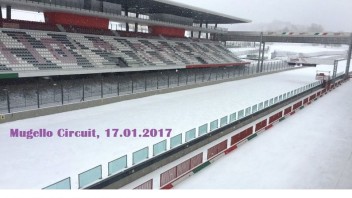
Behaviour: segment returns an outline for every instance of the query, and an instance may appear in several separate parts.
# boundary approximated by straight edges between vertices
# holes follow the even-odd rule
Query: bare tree
[[[323,32],[324,30],[323,26],[322,25],[313,23],[313,24],[310,25],[307,29],[308,32]]]

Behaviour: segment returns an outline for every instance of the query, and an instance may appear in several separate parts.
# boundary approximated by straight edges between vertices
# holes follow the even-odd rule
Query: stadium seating
[[[73,70],[89,68],[101,69],[110,68],[133,67],[145,67],[156,66],[160,67],[193,65],[200,64],[221,64],[241,62],[221,44],[214,42],[195,42],[187,39],[181,40],[168,40],[162,37],[158,39],[125,37],[72,33],[35,31],[29,31],[14,29],[2,29],[0,32],[0,71],[20,71],[43,70]],[[92,30],[74,28],[74,31],[81,33]],[[64,29],[70,29],[66,25]],[[94,34],[98,32],[90,32]]]

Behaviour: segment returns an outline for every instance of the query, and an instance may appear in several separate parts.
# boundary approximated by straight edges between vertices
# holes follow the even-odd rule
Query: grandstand
[[[167,1],[113,1],[115,2],[88,0],[64,1],[43,1],[2,1],[2,7],[6,7],[6,19],[1,18],[1,38],[0,42],[2,63],[0,68],[0,72],[14,72],[20,75],[25,71],[46,70],[55,70],[55,75],[60,74],[60,70],[96,69],[95,73],[99,73],[104,69],[112,69],[116,73],[119,68],[130,67],[140,67],[147,71],[149,66],[154,66],[167,70],[170,65],[174,68],[186,68],[194,65],[231,66],[236,66],[242,62],[232,54],[218,42],[214,42],[209,39],[203,41],[184,38],[185,32],[190,28],[192,35],[194,28],[199,29],[198,38],[200,38],[203,31],[208,39],[210,32],[216,32],[210,35],[213,39],[216,33],[227,31],[216,26],[222,23],[231,23],[246,22],[248,21],[196,8],[187,8],[183,5]],[[15,8],[20,9],[24,6],[31,11],[43,11],[46,22],[33,22],[11,19],[11,10]],[[124,20],[118,22],[126,23],[125,32],[109,30],[108,22],[116,19],[116,14],[122,16],[121,8],[124,8]],[[141,25],[149,25],[150,33],[139,33],[137,28]],[[131,20],[135,22],[135,30],[130,32]],[[146,18],[142,24],[137,22],[143,14]],[[54,72],[46,72],[41,74],[50,76]],[[215,27],[210,27],[208,23],[215,23]],[[156,8],[158,6],[164,7],[163,11]],[[27,77],[38,76],[34,73]],[[71,9],[77,9],[73,14]],[[70,74],[77,74],[73,70]],[[110,10],[106,8],[113,8],[116,10]],[[129,16],[135,14],[135,18]],[[182,13],[175,13],[175,10]],[[166,27],[164,23],[169,23]]]
[[[28,31],[9,29],[2,29],[0,39],[2,66],[0,70],[17,72],[39,70],[76,70],[88,68],[101,69],[113,68],[116,69],[126,67],[146,67],[155,66],[167,69],[168,66],[177,66],[180,68],[184,68],[188,66],[204,64],[236,64],[242,62],[225,49],[221,44],[209,42],[200,42],[178,41],[156,39],[128,38],[113,36],[89,35],[74,33],[65,33],[34,31]]]
[[[1,0],[0,5],[6,12],[1,9],[0,22],[0,106],[1,112],[26,111],[30,107],[42,108],[47,103],[62,105],[71,101],[83,101],[90,96],[105,97],[109,92],[111,96],[119,96],[125,90],[131,90],[133,94],[138,88],[146,91],[151,87],[158,89],[163,86],[172,84],[172,78],[177,78],[177,85],[190,82],[189,77],[193,74],[196,83],[197,73],[202,75],[202,82],[208,74],[210,80],[215,73],[217,79],[219,74],[227,68],[235,73],[237,68],[242,68],[249,63],[241,61],[220,42],[214,39],[221,34],[226,34],[227,29],[218,27],[222,24],[245,23],[250,21],[169,1],[149,0],[126,0],[114,1],[82,0],[66,1],[38,0],[32,1],[10,0]],[[28,21],[22,19],[12,19],[13,9],[40,12],[44,16],[45,22]],[[121,30],[108,25],[113,22],[125,26]],[[158,79],[148,85],[151,78]],[[112,83],[117,85],[117,90],[112,88]],[[148,32],[142,31],[142,27],[147,28]]]

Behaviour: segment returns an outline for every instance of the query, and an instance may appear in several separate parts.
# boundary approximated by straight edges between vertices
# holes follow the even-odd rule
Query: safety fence
[[[117,174],[125,170],[170,150],[174,149],[195,139],[210,133],[220,128],[249,117],[259,111],[270,108],[275,105],[292,98],[306,91],[322,86],[323,81],[318,81],[282,94],[253,105],[230,114],[179,134],[151,146],[152,153],[149,153],[149,145],[132,153],[132,155],[124,155],[109,162],[107,167],[108,169],[108,175],[102,175],[102,165],[97,166],[82,173],[78,174],[78,188],[84,188],[97,182],[104,178]],[[304,105],[309,104],[323,94],[341,84],[342,81],[337,81],[329,87],[310,96],[295,104],[291,107],[270,116],[269,118],[259,122],[253,127],[251,127],[231,137],[231,146],[238,143],[245,139],[250,140],[257,136],[258,131],[271,128],[275,122],[284,119],[284,115],[292,114]],[[204,165],[203,155],[199,154],[185,161],[164,173],[160,175],[160,188],[168,188],[168,184],[186,172],[201,170]],[[210,160],[227,149],[227,142],[224,141],[208,149],[207,156],[207,160]],[[71,179],[70,177],[45,188],[48,189],[58,188],[63,189],[71,188]],[[148,182],[137,187],[139,189],[144,188],[153,188],[152,181],[148,180]],[[132,165],[128,166],[127,158],[132,158]],[[336,76],[339,78],[344,74],[340,74]]]
[[[215,68],[191,69],[140,72],[92,75],[88,75],[84,76],[46,79],[18,79],[14,82],[2,83],[0,86],[0,114],[12,113],[25,111],[42,108],[58,106],[69,104],[106,98],[116,97],[178,87],[222,80],[227,79],[235,79],[256,74],[256,63],[246,66]],[[287,62],[280,61],[276,62],[268,62],[263,65],[263,73],[285,70],[292,67],[287,64]]]

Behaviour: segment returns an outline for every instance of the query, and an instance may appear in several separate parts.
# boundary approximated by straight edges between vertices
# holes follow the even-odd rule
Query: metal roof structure
[[[240,18],[200,8],[168,0],[102,0],[108,2],[120,4],[123,6],[127,6],[131,12],[138,12],[145,15],[159,13],[165,13],[194,19],[194,23],[207,22],[213,24],[223,24],[244,23],[248,23],[252,21]]]
[[[169,14],[187,18],[193,19],[194,23],[200,23],[202,22],[212,24],[225,24],[244,23],[248,23],[252,21],[249,20],[220,13],[205,9],[200,8],[193,6],[168,0],[97,0],[99,1],[112,3],[121,5],[123,9],[127,7],[129,12],[138,13],[145,15],[162,13],[165,14]],[[33,0],[29,1],[17,0],[1,0],[0,5],[4,6],[7,5],[12,5],[16,8],[25,10],[36,11],[43,11],[48,9],[42,9],[40,7],[25,6],[31,3],[37,4],[56,5],[62,5],[59,0]],[[71,4],[64,5],[66,9],[75,8],[80,5],[79,2],[72,1]],[[82,6],[81,10],[84,10],[82,5]],[[88,1],[90,0],[83,0]]]
[[[352,37],[351,33],[342,32],[338,33],[334,32],[316,33],[310,33],[278,32],[254,32],[234,31],[230,31],[225,35],[218,35],[217,39],[224,42],[227,41],[237,41],[260,42],[273,42],[296,43],[306,43],[329,44],[343,44],[350,45],[352,41]]]
[[[142,25],[152,26],[153,25],[186,29],[190,31],[200,31],[204,33],[209,33],[222,34],[227,33],[228,29],[216,25],[221,24],[250,23],[250,20],[240,18],[188,5],[168,0],[98,0],[101,2],[107,2],[121,5],[122,10],[126,10],[130,13],[140,13],[139,17],[123,15],[120,13],[100,10],[94,10],[89,8],[85,8],[85,3],[89,4],[90,0],[73,1],[47,0],[0,0],[0,6],[5,7],[9,6],[14,9],[41,12],[62,12],[105,18],[109,19],[116,22],[135,23]],[[192,19],[194,25],[181,24],[166,20],[160,20],[155,18],[151,19],[143,16],[150,16],[156,14],[167,14],[169,15]]]

